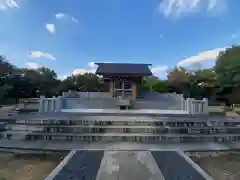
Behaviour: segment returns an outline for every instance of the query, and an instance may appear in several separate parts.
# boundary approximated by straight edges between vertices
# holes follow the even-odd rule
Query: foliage
[[[142,83],[138,89],[139,91],[162,92],[175,92],[184,94],[185,97],[201,98],[206,97],[214,101],[218,100],[227,103],[240,103],[240,98],[239,94],[240,90],[240,46],[233,46],[220,53],[213,68],[204,69],[198,64],[189,69],[181,67],[176,67],[168,71],[167,80],[161,80],[157,77],[150,77],[142,79]],[[108,87],[103,83],[101,78],[94,74],[89,73],[74,75],[70,76],[63,80],[59,80],[55,71],[51,69],[44,67],[34,70],[35,69],[18,68],[11,64],[4,56],[0,56],[0,103],[4,102],[9,98],[14,98],[18,101],[19,98],[37,97],[41,94],[48,96],[60,95],[61,93],[70,89],[74,89],[80,91],[108,91]]]

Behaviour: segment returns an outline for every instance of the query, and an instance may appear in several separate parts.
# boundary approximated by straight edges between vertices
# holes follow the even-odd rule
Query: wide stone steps
[[[132,133],[153,133],[157,134],[174,133],[184,134],[185,133],[192,134],[199,133],[210,134],[225,133],[229,133],[233,134],[236,133],[240,133],[240,127],[226,127],[222,126],[212,127],[179,127],[157,126],[132,126],[124,125],[126,126],[104,125],[90,125],[92,126],[86,125],[37,125],[29,124],[31,125],[21,124],[8,124],[5,129],[16,131],[40,132],[53,133],[98,133],[111,132]]]
[[[4,138],[8,139],[19,140],[54,140],[77,141],[82,141],[86,142],[99,141],[127,141],[147,143],[154,142],[170,142],[168,143],[177,142],[217,142],[240,141],[240,134],[210,134],[212,135],[204,134],[172,134],[170,133],[162,135],[158,135],[150,133],[85,133],[81,134],[71,133],[48,133],[38,132],[26,133],[26,131],[15,131],[13,132],[9,131],[4,133]]]
[[[240,141],[240,121],[235,120],[223,119],[214,120],[212,117],[202,116],[188,116],[184,115],[172,116],[137,116],[131,115],[131,116],[95,115],[88,115],[65,113],[55,113],[51,114],[33,114],[26,116],[19,116],[14,119],[5,120],[1,121],[9,123],[4,125],[5,131],[1,132],[1,137],[7,139],[30,140],[52,140],[75,141],[87,142],[96,141],[116,141],[114,142],[120,141],[143,142],[145,143],[154,142],[211,142]]]

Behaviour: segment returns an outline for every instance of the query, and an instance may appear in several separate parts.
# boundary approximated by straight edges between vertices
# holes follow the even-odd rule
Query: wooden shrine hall
[[[96,74],[104,76],[103,77],[104,83],[108,84],[109,86],[109,91],[113,93],[113,96],[120,96],[120,97],[133,100],[136,99],[137,93],[137,85],[142,83],[141,82],[143,77],[152,76],[152,73],[149,67],[152,64],[144,64],[112,63],[95,63],[98,67],[96,71]]]

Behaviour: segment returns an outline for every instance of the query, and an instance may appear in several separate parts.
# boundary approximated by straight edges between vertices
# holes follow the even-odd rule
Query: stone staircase
[[[5,131],[1,132],[2,138],[8,139],[29,140],[44,140],[81,141],[90,142],[121,141],[129,141],[143,143],[147,143],[190,142],[217,142],[240,141],[240,121],[224,119],[213,119],[212,117],[204,116],[189,116],[185,115],[171,116],[152,115],[132,116],[117,115],[119,116],[95,114],[84,115],[80,113],[53,113],[50,115],[45,114],[24,115],[18,117],[14,120],[9,121],[5,126]]]

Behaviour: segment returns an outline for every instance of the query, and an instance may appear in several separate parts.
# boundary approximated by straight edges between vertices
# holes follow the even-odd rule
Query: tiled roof
[[[152,74],[151,70],[149,68],[150,64],[139,64],[115,63],[97,63],[95,64],[99,66],[98,67],[96,71],[96,74],[106,75],[107,74],[123,74],[136,75],[147,76],[151,76]]]

